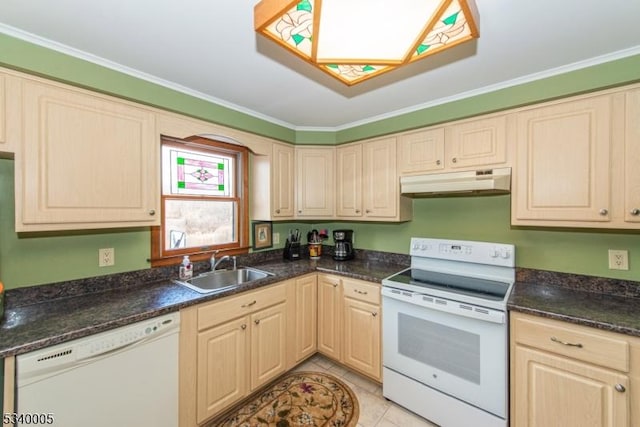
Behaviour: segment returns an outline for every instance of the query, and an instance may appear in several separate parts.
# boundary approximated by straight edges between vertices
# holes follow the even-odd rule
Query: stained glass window
[[[165,174],[170,173],[169,177],[165,177],[163,184],[163,194],[199,195],[218,196],[232,196],[232,183],[230,179],[232,175],[232,158],[181,149],[169,146],[163,146],[163,153],[164,162],[163,169]]]
[[[201,137],[192,137],[185,140],[163,137],[162,142],[162,224],[158,231],[152,231],[152,248],[158,248],[157,256],[164,259],[181,261],[181,255],[192,255],[204,259],[214,250],[233,251],[232,253],[244,253],[248,244],[247,232],[248,224],[248,203],[246,199],[247,190],[248,151],[245,147]]]

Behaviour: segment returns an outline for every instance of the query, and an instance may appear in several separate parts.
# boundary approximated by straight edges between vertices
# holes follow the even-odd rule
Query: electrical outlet
[[[99,249],[99,267],[113,266],[115,263],[115,255],[114,248],[101,248],[103,249]]]
[[[609,249],[608,252],[609,265],[609,269],[624,270],[629,270],[628,255],[628,250],[615,250]]]
[[[273,233],[273,238],[272,236],[273,242],[273,244],[279,244],[280,240],[280,233]]]

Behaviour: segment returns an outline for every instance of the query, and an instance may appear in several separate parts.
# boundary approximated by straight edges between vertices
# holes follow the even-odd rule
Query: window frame
[[[234,195],[230,197],[182,195],[162,195],[162,166],[160,175],[161,185],[160,201],[161,211],[161,225],[151,227],[151,266],[154,267],[179,264],[184,255],[188,255],[192,261],[208,260],[214,252],[222,252],[226,255],[234,255],[245,254],[249,252],[249,190],[248,186],[249,162],[249,155],[250,151],[247,147],[200,136],[194,136],[182,139],[161,135],[161,146],[167,145],[178,146],[182,145],[186,149],[194,149],[209,152],[236,156],[234,171]],[[237,203],[237,242],[220,245],[211,245],[199,247],[184,248],[168,251],[164,250],[165,202],[167,200],[216,200],[233,201]]]

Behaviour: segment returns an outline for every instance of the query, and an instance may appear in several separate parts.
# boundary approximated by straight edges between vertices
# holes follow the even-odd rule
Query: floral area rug
[[[354,427],[358,423],[359,409],[357,398],[349,387],[341,381],[329,374],[317,372],[293,372],[282,377],[256,397],[211,423],[206,425],[213,427],[285,427],[303,426]]]

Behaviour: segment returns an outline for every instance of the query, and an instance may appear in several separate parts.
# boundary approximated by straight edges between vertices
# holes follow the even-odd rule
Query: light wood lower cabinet
[[[342,315],[341,305],[342,299],[342,287],[340,277],[323,274],[318,274],[318,309],[317,316],[318,320],[317,325],[318,330],[317,335],[317,346],[319,352],[335,360],[341,360],[341,335]]]
[[[255,290],[186,308],[181,311],[180,356],[180,427],[191,427],[200,425],[218,415],[260,387],[318,351],[377,381],[381,381],[381,333],[380,284],[331,275],[313,273]]]
[[[377,380],[381,380],[381,338],[380,305],[373,304],[356,299],[345,297],[343,301],[344,325],[344,342],[343,363]]]
[[[517,313],[511,313],[511,427],[541,427],[552,426],[575,427],[591,426],[596,427],[625,427],[638,425],[640,407],[638,403],[640,398],[640,338],[602,331],[579,325]]]
[[[323,354],[378,381],[381,381],[381,328],[380,285],[375,283],[329,275],[319,274],[318,283],[318,351]]]
[[[237,401],[246,395],[248,390],[247,374],[248,374],[247,364],[250,334],[247,330],[248,320],[245,316],[214,327],[197,335],[197,378],[196,383],[197,421],[201,422]]]
[[[190,427],[201,424],[237,402],[265,383],[290,369],[287,357],[288,323],[287,290],[291,282],[283,282],[268,287],[181,310],[180,363],[180,427]]]
[[[315,273],[296,279],[294,283],[295,293],[295,352],[294,360],[296,364],[317,352],[317,309],[318,305],[317,286],[317,276]]]

